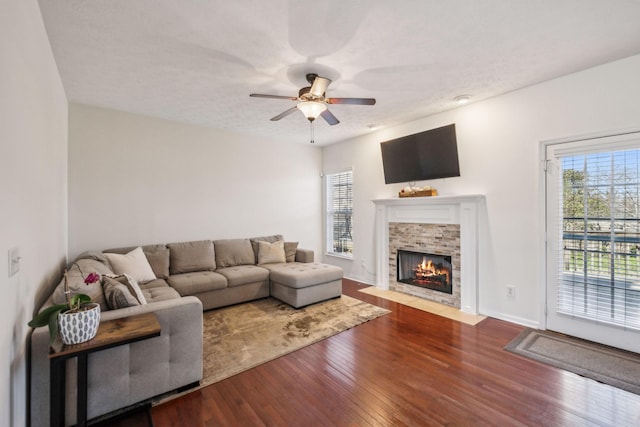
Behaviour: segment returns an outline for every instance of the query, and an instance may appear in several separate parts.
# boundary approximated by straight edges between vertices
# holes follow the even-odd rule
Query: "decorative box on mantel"
[[[459,195],[453,196],[444,195],[436,197],[418,197],[377,199],[372,201],[376,204],[376,255],[377,259],[376,278],[376,287],[383,289],[389,289],[390,274],[389,223],[422,224],[458,224],[460,228],[460,265],[456,267],[460,271],[458,295],[455,297],[461,311],[474,314],[478,314],[478,296],[479,274],[478,247],[479,243],[478,224],[479,207],[484,201],[484,195]]]

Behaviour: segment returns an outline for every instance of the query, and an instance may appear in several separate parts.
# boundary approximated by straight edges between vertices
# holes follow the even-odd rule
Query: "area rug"
[[[390,311],[342,294],[341,297],[297,309],[272,298],[268,298],[205,312],[203,316],[203,377],[199,389],[337,334],[361,324],[386,314]],[[156,405],[168,400],[166,395]],[[169,399],[178,397],[172,394]]]
[[[530,329],[526,329],[504,348],[509,351],[577,374],[636,394],[640,394],[640,355],[553,332]]]
[[[361,292],[405,305],[423,311],[434,314],[474,326],[486,318],[486,316],[479,315],[475,315],[463,312],[459,309],[422,298],[391,290],[386,290],[380,289],[374,286],[358,289]]]

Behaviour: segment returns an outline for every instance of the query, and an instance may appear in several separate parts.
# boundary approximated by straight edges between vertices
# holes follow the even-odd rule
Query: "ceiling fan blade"
[[[278,95],[260,94],[253,94],[253,93],[248,96],[253,97],[266,98],[279,99],[285,99],[295,101],[299,99],[297,97],[283,96]]]
[[[329,104],[340,104],[361,105],[374,105],[377,101],[373,98],[329,98],[325,100]]]
[[[328,86],[332,81],[329,79],[317,76],[314,80],[309,92],[316,97],[320,97],[324,95]]]
[[[327,123],[332,126],[337,124],[341,122],[327,109],[328,110],[325,110],[320,114]]]
[[[298,110],[297,107],[293,107],[271,118],[271,121],[277,121],[290,114]]]

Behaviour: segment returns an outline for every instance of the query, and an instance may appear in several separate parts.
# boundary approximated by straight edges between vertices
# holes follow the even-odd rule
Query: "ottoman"
[[[271,296],[292,306],[298,308],[311,304],[340,296],[342,292],[342,284],[343,270],[339,267],[318,263],[303,263],[293,262],[293,263],[261,265],[270,270],[270,290]]]

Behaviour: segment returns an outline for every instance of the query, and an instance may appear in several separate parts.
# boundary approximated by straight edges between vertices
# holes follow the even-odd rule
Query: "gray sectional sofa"
[[[89,356],[88,387],[88,418],[92,419],[173,391],[194,386],[202,379],[202,311],[272,296],[297,308],[342,295],[342,270],[337,267],[313,262],[313,251],[297,248],[297,243],[285,242],[281,235],[248,239],[206,240],[110,249],[82,254],[70,265],[67,278],[72,292],[88,293],[102,308],[101,321],[150,312],[156,313],[162,328],[162,336],[93,353]],[[31,426],[49,425],[49,336],[46,328],[37,328],[31,334],[30,407]],[[66,422],[71,425],[76,421],[75,358],[67,362]],[[42,307],[64,302],[63,280]],[[88,286],[84,283],[83,276],[91,272],[99,273],[104,279]],[[134,282],[141,294],[137,297],[116,281],[124,277],[123,283]]]

